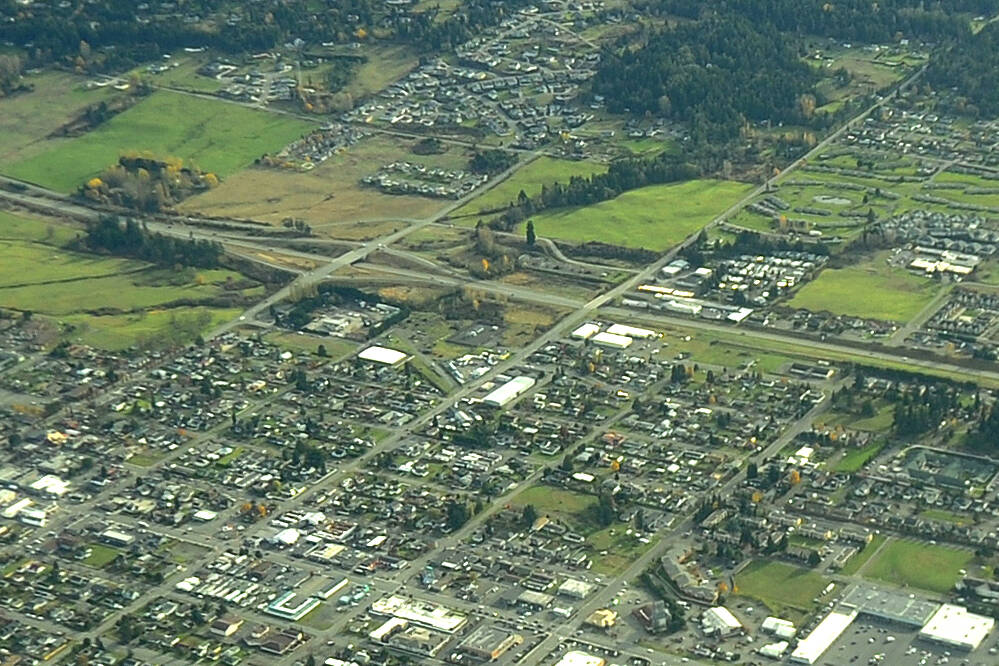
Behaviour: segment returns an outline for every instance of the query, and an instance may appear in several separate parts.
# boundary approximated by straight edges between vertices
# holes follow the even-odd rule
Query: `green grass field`
[[[910,273],[903,268],[890,267],[884,260],[884,254],[878,254],[870,261],[840,269],[826,269],[815,280],[804,285],[788,304],[792,307],[808,309],[815,312],[828,311],[836,314],[903,322],[910,320],[922,310],[934,297],[939,287],[933,280]]]
[[[63,246],[78,234],[74,229],[42,220],[0,213],[0,307],[32,312],[56,320],[63,325],[63,333],[67,339],[109,349],[121,349],[135,344],[176,337],[176,341],[192,339],[199,333],[238,316],[240,308],[197,305],[224,295],[255,297],[263,294],[263,286],[237,285],[244,277],[229,270],[162,269],[143,262],[70,250]],[[168,307],[171,303],[184,300],[183,308]]]
[[[34,91],[0,99],[0,168],[6,169],[11,163],[35,153],[46,145],[45,137],[73,118],[80,111],[87,106],[107,99],[117,92],[110,88],[97,88],[87,91],[83,86],[83,78],[66,73],[50,72],[26,77],[26,82],[34,86]]]
[[[942,594],[951,591],[960,576],[959,571],[966,568],[973,557],[972,551],[905,539],[894,539],[884,546],[864,572],[865,576],[900,586],[915,587]]]
[[[524,490],[513,499],[512,503],[519,506],[533,505],[539,516],[548,515],[552,518],[561,518],[576,530],[584,534],[591,533],[598,527],[594,521],[592,515],[597,505],[598,500],[595,496],[551,487],[543,485],[539,485]]]
[[[69,139],[49,140],[50,149],[11,165],[3,170],[9,175],[68,193],[116,161],[121,153],[133,151],[160,157],[176,156],[224,178],[247,166],[263,153],[276,151],[312,128],[312,123],[265,112],[247,109],[233,104],[164,91],[159,91],[96,129],[80,137]]]
[[[878,454],[884,446],[884,442],[878,442],[862,448],[849,450],[834,467],[834,471],[845,473],[852,473],[857,471]]]
[[[517,170],[511,177],[474,199],[457,211],[455,215],[469,215],[468,224],[474,224],[475,215],[482,211],[494,210],[516,201],[520,191],[524,191],[529,196],[539,195],[542,185],[550,185],[556,182],[567,183],[573,176],[586,177],[594,173],[605,173],[608,166],[593,162],[564,160],[543,156]]]
[[[94,568],[103,568],[109,564],[120,554],[119,550],[99,544],[90,544],[91,555],[83,561],[85,564]]]
[[[829,580],[811,570],[779,562],[764,560],[756,560],[750,564],[735,577],[736,593],[740,595],[754,598],[763,602],[773,611],[778,613],[788,608],[807,613],[815,607],[814,599],[822,593]]]
[[[651,186],[627,192],[611,200],[585,207],[547,211],[533,217],[536,234],[573,242],[599,241],[616,245],[661,251],[673,246],[702,227],[735,203],[751,189],[750,185],[732,181],[706,180],[694,180],[681,183]]]

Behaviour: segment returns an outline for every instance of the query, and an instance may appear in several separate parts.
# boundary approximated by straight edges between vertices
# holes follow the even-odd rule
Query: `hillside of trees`
[[[948,40],[969,34],[969,18],[979,15],[993,15],[997,8],[992,0],[864,0],[838,0],[832,3],[825,0],[727,0],[715,3],[706,3],[701,0],[645,0],[636,5],[643,12],[698,19],[715,12],[744,17],[757,25],[769,25],[788,35],[829,37],[845,41],[865,43],[888,43],[904,38],[935,42]]]
[[[176,238],[149,231],[134,220],[130,219],[123,222],[114,216],[102,216],[98,221],[89,225],[85,236],[82,240],[84,246],[90,250],[107,252],[115,255],[135,258],[166,266],[188,266],[200,268],[218,268],[223,249],[220,243],[202,240]]]
[[[942,92],[955,89],[957,96],[955,103],[957,110],[974,116],[993,117],[999,114],[999,23],[990,23],[977,34],[956,43],[935,58],[926,72],[926,81],[935,89]]]
[[[710,16],[702,21],[680,23],[675,27],[651,34],[641,49],[622,48],[605,55],[593,83],[593,92],[604,96],[611,111],[636,114],[651,113],[693,123],[693,134],[703,133],[715,141],[737,137],[744,120],[781,122],[795,124],[806,121],[816,105],[812,90],[819,77],[814,70],[800,59],[797,51],[772,24],[751,21],[740,16]]]

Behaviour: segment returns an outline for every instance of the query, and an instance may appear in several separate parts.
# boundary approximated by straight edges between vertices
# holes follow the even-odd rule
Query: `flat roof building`
[[[589,339],[600,331],[600,326],[594,323],[585,323],[577,328],[570,334],[571,338],[576,339],[585,340]]]
[[[573,650],[566,653],[554,666],[605,666],[607,662],[603,658],[580,651]]]
[[[524,640],[523,636],[507,631],[495,626],[483,625],[470,634],[458,647],[459,651],[481,661],[493,661],[499,658],[512,647],[522,644]]]
[[[558,591],[559,594],[579,599],[583,599],[591,593],[594,588],[593,584],[575,579],[568,578],[559,586]]]
[[[857,609],[837,609],[830,612],[812,631],[809,635],[798,643],[790,658],[791,662],[806,664],[815,664],[827,650],[855,620],[858,615]]]
[[[994,627],[995,622],[993,618],[971,613],[965,607],[948,604],[942,604],[919,633],[920,638],[952,647],[970,651],[977,649]]]
[[[657,333],[652,330],[634,327],[622,324],[613,324],[607,329],[607,333],[638,339],[648,339],[656,337]]]
[[[406,353],[393,349],[377,346],[373,346],[365,349],[358,353],[358,358],[371,362],[391,366],[397,366],[404,362],[408,357]]]
[[[534,386],[536,382],[533,378],[525,376],[518,376],[495,389],[483,398],[483,403],[489,406],[500,408],[505,406]]]
[[[545,609],[551,606],[554,601],[554,596],[544,593],[531,590],[526,590],[517,597],[518,603],[531,607],[541,609]]]
[[[371,611],[374,615],[391,616],[407,620],[412,623],[447,633],[455,633],[464,627],[467,623],[467,615],[441,605],[417,600],[411,600],[395,595],[377,600],[372,604]]]
[[[595,344],[606,347],[620,349],[627,349],[633,342],[632,338],[607,332],[602,332],[595,335],[591,338]]]
[[[726,636],[743,629],[743,624],[726,608],[721,606],[718,606],[707,609],[704,613],[701,620],[702,630],[707,634]]]

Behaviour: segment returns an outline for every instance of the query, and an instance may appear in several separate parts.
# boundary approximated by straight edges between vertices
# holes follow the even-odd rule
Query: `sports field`
[[[866,577],[878,579],[898,586],[915,587],[939,593],[949,592],[960,577],[960,570],[965,569],[973,558],[973,553],[968,550],[905,539],[892,539],[880,550],[863,572]]]
[[[837,314],[884,320],[904,322],[913,318],[933,299],[940,285],[928,278],[910,273],[903,268],[890,266],[885,262],[886,253],[880,253],[870,260],[841,269],[826,269],[815,280],[804,285],[788,304],[792,307],[809,309],[814,312],[827,311]]]
[[[641,248],[659,251],[672,247],[701,228],[742,198],[753,187],[740,182],[702,179],[679,183],[650,186],[626,192],[611,200],[585,207],[547,211],[532,218],[538,235],[574,242],[598,241],[619,246]]]
[[[112,164],[125,152],[149,153],[156,157],[179,157],[223,178],[247,166],[264,153],[276,151],[312,128],[311,123],[285,116],[245,108],[237,105],[166,91],[159,91],[95,129],[80,137],[48,140],[49,147],[38,154],[5,167],[4,172],[12,176],[65,192],[73,191],[86,180]]]

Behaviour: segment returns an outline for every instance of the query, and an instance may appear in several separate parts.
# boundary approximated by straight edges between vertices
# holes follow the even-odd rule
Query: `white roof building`
[[[794,624],[787,620],[771,616],[765,619],[761,626],[762,631],[774,634],[781,639],[788,639],[794,636],[796,632]]]
[[[605,666],[606,660],[600,657],[588,654],[581,651],[574,650],[566,653],[554,666]]]
[[[600,326],[594,323],[585,323],[577,328],[570,334],[571,338],[585,340],[590,338],[600,331]]]
[[[773,659],[780,659],[784,654],[789,646],[788,641],[780,641],[762,646],[758,651],[759,654]]]
[[[790,658],[792,662],[807,664],[816,664],[822,655],[852,623],[858,614],[857,609],[852,609],[847,612],[840,610],[833,610],[816,626],[808,636],[799,642],[797,647],[792,653]]]
[[[500,408],[505,406],[535,385],[535,379],[525,376],[518,376],[492,391],[483,398],[483,403],[490,406]]]
[[[743,629],[743,625],[727,608],[720,606],[716,606],[705,611],[701,619],[702,630],[707,634],[716,634],[724,636],[734,633]]]
[[[582,599],[586,597],[595,589],[593,584],[575,579],[569,578],[564,581],[558,588],[558,593],[567,596]]]
[[[620,349],[626,349],[632,344],[633,340],[629,337],[607,332],[602,332],[595,335],[591,338],[594,343],[602,346]]]
[[[977,648],[994,628],[995,622],[993,618],[971,613],[965,607],[949,604],[942,604],[919,633],[919,637],[928,640],[953,647],[971,651]]]
[[[634,327],[622,324],[612,324],[607,330],[608,333],[632,338],[643,339],[655,338],[658,334],[652,330]]]
[[[364,360],[385,365],[394,366],[398,365],[405,361],[408,357],[406,353],[393,349],[377,346],[372,346],[361,351],[357,356]]]

